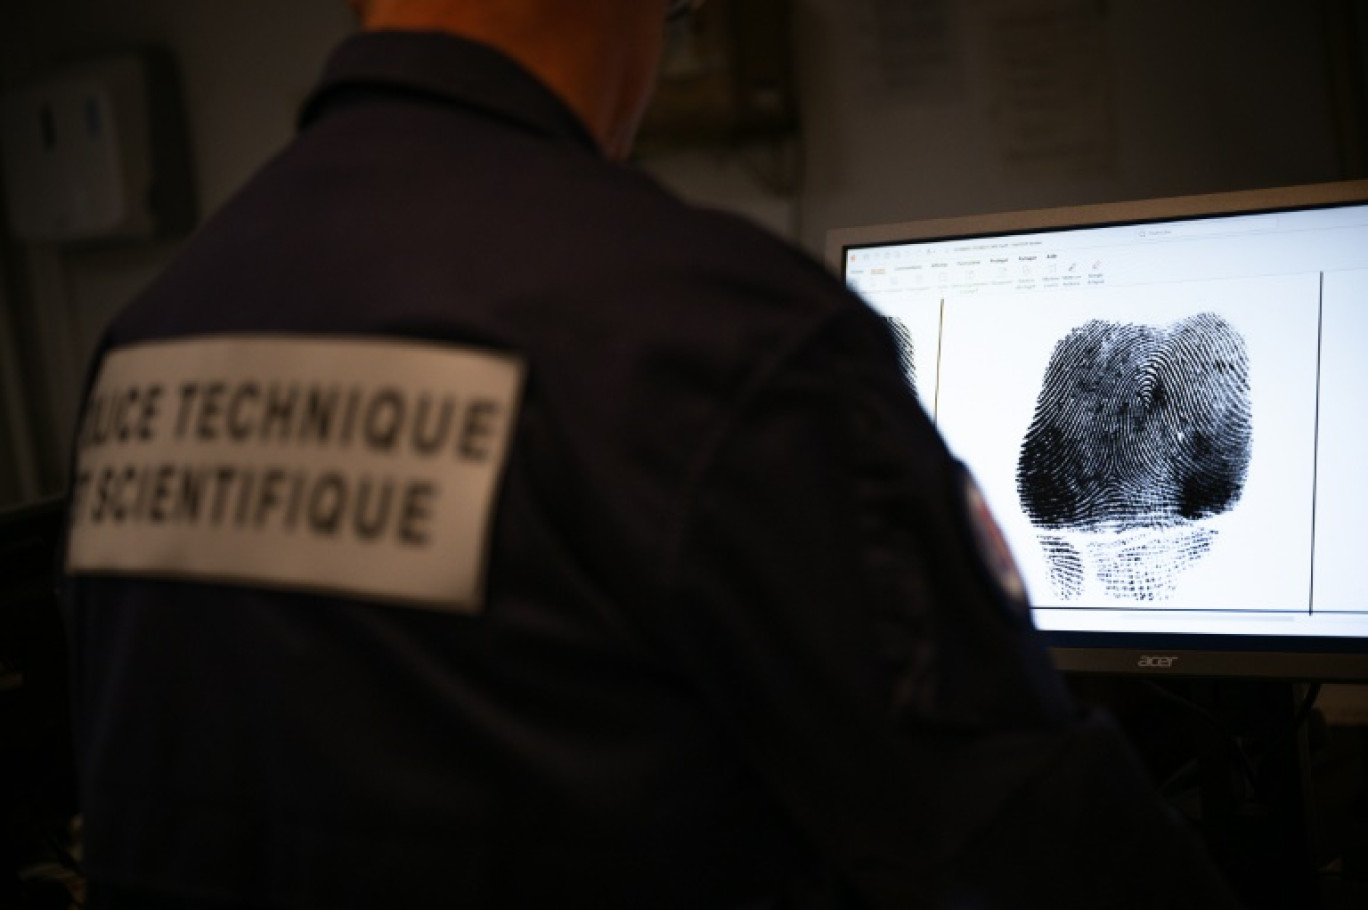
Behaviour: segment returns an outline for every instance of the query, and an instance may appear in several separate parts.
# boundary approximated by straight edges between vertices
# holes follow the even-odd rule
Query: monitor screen
[[[1368,266],[1368,181],[833,230],[827,256],[851,287],[888,320],[911,385],[952,449],[976,475],[1025,576],[1035,617],[1064,669],[1325,679],[1368,679]]]

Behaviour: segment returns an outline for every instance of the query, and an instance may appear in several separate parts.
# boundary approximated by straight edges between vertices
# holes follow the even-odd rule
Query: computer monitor
[[[1063,670],[1332,681],[1368,679],[1368,181],[835,229],[828,234],[828,259],[851,287],[888,320],[913,388],[950,447],[977,477],[1025,576],[1036,619]]]

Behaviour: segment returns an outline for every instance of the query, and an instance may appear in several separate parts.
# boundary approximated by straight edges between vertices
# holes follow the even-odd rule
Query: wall
[[[168,48],[178,62],[189,127],[199,208],[211,212],[293,134],[295,112],[316,79],[329,49],[352,28],[352,17],[343,0],[10,0],[0,4],[0,88],[22,84],[70,62],[114,51],[149,46]],[[73,253],[49,247],[11,249],[11,268],[23,274],[25,318],[18,321],[31,327],[40,377],[29,374],[28,394],[42,396],[47,419],[35,429],[37,455],[46,467],[44,487],[58,484],[86,360],[107,320],[171,259],[179,244],[156,243]]]
[[[796,0],[796,73],[803,119],[801,150],[804,180],[794,196],[773,195],[751,177],[762,149],[682,150],[650,157],[642,164],[687,197],[736,209],[817,253],[829,228],[953,214],[1334,179],[1342,173],[1327,84],[1320,3],[1235,0]],[[344,0],[10,0],[0,4],[0,87],[13,86],[65,61],[123,47],[158,43],[172,51],[181,64],[201,209],[210,212],[291,135],[294,115],[333,44],[352,27]],[[22,292],[10,301],[36,348],[27,380],[48,419],[32,434],[48,487],[58,484],[85,359],[106,320],[175,254],[175,243],[78,253],[40,248],[11,249],[9,269],[22,275]],[[1084,97],[1049,97],[1051,72],[1044,72],[1046,108],[1054,104],[1054,131],[1076,147],[1024,166],[1010,157],[1039,138],[1019,115],[1034,65],[1052,66],[1051,40],[1086,51],[1078,63],[1097,77],[1075,81]],[[1049,25],[1062,4],[1077,11],[1062,32]],[[1012,70],[1002,60],[1013,52],[1026,55]],[[1043,31],[1030,23],[1045,12]]]
[[[1320,4],[1257,0],[1123,0],[1075,2],[1047,0],[805,0],[799,7],[797,42],[808,162],[800,241],[820,251],[828,228],[932,217],[1340,179],[1342,174],[1330,102]],[[1029,124],[1011,123],[1010,102],[1030,95],[1006,77],[1031,78],[1031,63],[1042,65],[1081,42],[1096,54],[1101,105],[1040,92],[1058,111],[1085,121],[1072,137],[1065,123],[1059,138],[1081,144],[1098,131],[1096,161],[1073,161],[1067,151],[1025,167],[1008,161],[1004,127],[1015,125],[1018,143]],[[1050,47],[1048,30],[1034,49],[1021,22],[1030,12],[1052,13],[1082,7],[1084,26]],[[923,17],[902,23],[879,9],[920,7]],[[1013,71],[1000,58],[1014,50],[1027,56]],[[917,25],[932,37],[917,38]]]
[[[31,441],[25,404],[20,393],[22,383],[18,365],[18,350],[16,334],[10,316],[3,279],[0,274],[0,506],[33,499],[39,495],[39,485],[33,461],[34,453]]]

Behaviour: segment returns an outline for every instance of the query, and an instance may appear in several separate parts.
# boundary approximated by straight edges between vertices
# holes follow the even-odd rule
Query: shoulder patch
[[[137,345],[108,354],[86,405],[79,434],[66,569],[70,574],[117,573],[310,590],[456,612],[481,610],[488,533],[518,408],[523,372],[522,361],[502,353],[411,340],[288,336],[217,336]]]
[[[971,472],[961,464],[960,469],[964,509],[980,562],[993,580],[1023,615],[1029,612],[1026,587],[1006,540]]]

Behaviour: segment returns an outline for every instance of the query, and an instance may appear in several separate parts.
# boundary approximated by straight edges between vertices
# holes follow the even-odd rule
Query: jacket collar
[[[427,32],[379,31],[355,34],[339,45],[327,62],[322,79],[301,110],[298,123],[301,130],[350,99],[380,93],[406,94],[474,109],[551,138],[569,141],[600,154],[598,145],[584,124],[560,98],[518,63],[493,47],[444,33]]]

